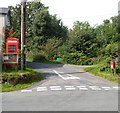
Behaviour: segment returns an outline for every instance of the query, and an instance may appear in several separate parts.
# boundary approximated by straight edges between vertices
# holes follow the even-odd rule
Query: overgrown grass
[[[40,81],[43,79],[43,76],[39,73],[30,68],[25,68],[27,69],[23,71],[19,70],[18,72],[13,70],[6,70],[6,73],[5,70],[2,74],[2,76],[6,75],[4,76],[9,76],[10,74],[10,77],[12,73],[12,76],[19,76],[19,74],[26,74],[27,75],[28,73],[28,77],[30,74],[31,76],[35,76],[36,77],[31,77],[31,79],[28,79],[30,80],[24,83],[18,83],[14,85],[15,84],[2,83],[2,87],[1,85],[2,89],[2,92],[7,92],[19,90],[26,88],[27,88]]]
[[[30,81],[32,82],[21,84],[12,85],[10,84],[2,84],[2,92],[6,92],[15,91],[27,88],[33,85],[39,81]]]
[[[105,71],[100,71],[97,64],[96,66],[95,66],[91,67],[87,67],[83,68],[84,70],[93,74],[97,76],[99,76],[113,82],[118,83],[120,84],[120,79],[117,78],[120,76],[119,74],[114,74],[111,72],[112,73]],[[112,71],[112,70],[111,69],[111,71]]]

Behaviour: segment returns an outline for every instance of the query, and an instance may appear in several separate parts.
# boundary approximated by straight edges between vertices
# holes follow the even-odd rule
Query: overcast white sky
[[[58,18],[62,19],[63,23],[70,28],[72,28],[73,24],[76,20],[83,21],[88,21],[92,26],[96,24],[101,24],[105,19],[109,19],[110,17],[118,15],[118,1],[120,1],[120,0],[41,0],[42,3],[46,5],[44,6],[49,6],[50,15],[51,14],[57,14]],[[21,0],[0,0],[0,7],[6,7],[10,5],[14,5],[20,3]]]

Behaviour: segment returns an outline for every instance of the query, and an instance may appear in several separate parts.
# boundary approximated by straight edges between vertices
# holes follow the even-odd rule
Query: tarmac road
[[[35,63],[29,62],[28,64],[34,69],[37,71],[42,73],[45,78],[44,80],[36,84],[29,88],[18,91],[12,92],[3,93],[2,96],[2,110],[5,111],[118,111],[118,94],[119,88],[117,84],[111,82],[100,77],[95,76],[82,70],[81,69],[82,66],[67,65],[61,64],[49,64]]]

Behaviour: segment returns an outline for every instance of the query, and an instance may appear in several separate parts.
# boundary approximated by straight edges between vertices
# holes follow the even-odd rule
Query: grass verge
[[[99,71],[98,67],[96,66],[92,66],[94,67],[88,67],[82,68],[82,69],[95,75],[103,78],[113,82],[118,83],[120,84],[120,79],[118,79],[119,75],[118,74],[114,74],[114,76],[112,73],[103,71]]]
[[[13,80],[13,78],[18,82],[14,84],[2,83],[1,88],[2,86],[2,92],[7,92],[19,90],[27,88],[40,81],[44,78],[43,77],[39,72],[37,72],[30,68],[26,68],[26,70],[22,71],[20,70],[17,72],[13,70],[7,70],[7,71],[2,73],[2,79],[6,79],[9,80],[7,79],[11,80],[9,79]],[[21,75],[24,75],[22,78]],[[27,79],[25,78],[23,77],[27,77]],[[7,77],[9,78],[6,78]]]

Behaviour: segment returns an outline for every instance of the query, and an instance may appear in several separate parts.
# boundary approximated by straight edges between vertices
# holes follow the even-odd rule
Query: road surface
[[[82,66],[67,65],[61,64],[49,64],[35,63],[29,62],[28,64],[34,69],[37,71],[42,73],[45,78],[44,80],[36,84],[29,88],[17,91],[11,92],[7,92],[2,94],[2,110],[5,111],[118,111],[118,94],[119,88],[117,84],[111,82],[100,77],[95,76],[82,70],[81,69]]]

